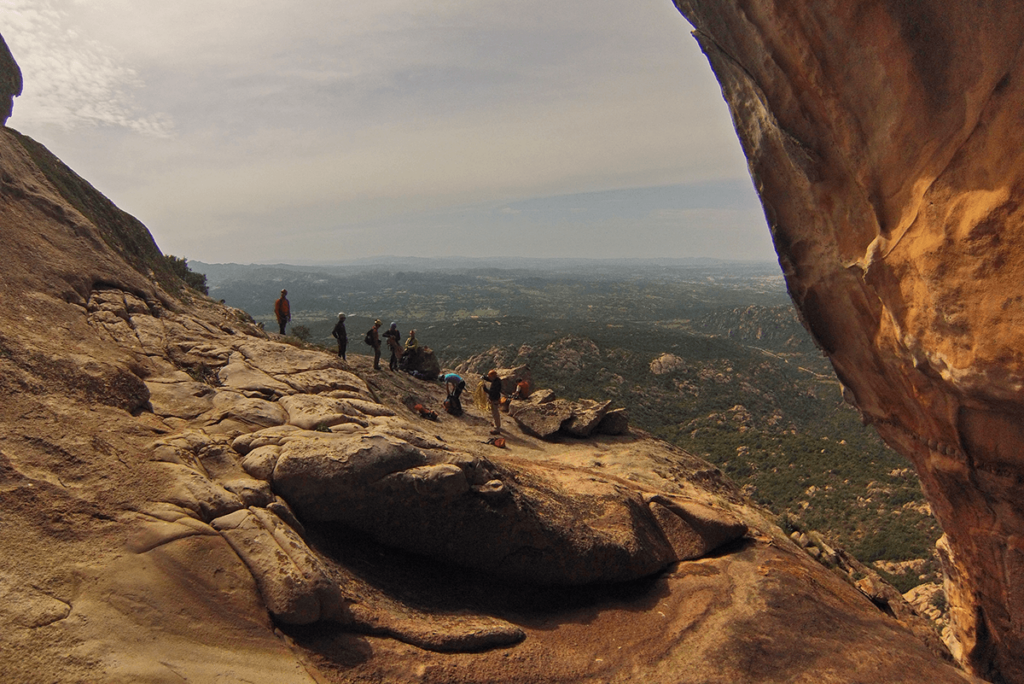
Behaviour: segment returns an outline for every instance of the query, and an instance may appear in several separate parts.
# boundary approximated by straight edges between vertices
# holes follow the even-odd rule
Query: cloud
[[[419,248],[426,230],[433,244],[472,255],[503,245],[510,235],[494,236],[489,220],[518,218],[520,233],[548,249],[580,249],[578,241],[553,239],[551,231],[657,224],[654,193],[582,202],[567,211],[556,202],[530,201],[633,188],[698,186],[711,181],[738,180],[720,201],[747,206],[753,194],[725,104],[685,21],[666,0],[522,0],[514,6],[470,0],[440,0],[418,4],[400,0],[307,0],[299,5],[261,0],[0,0],[0,26],[25,74],[26,93],[16,104],[12,125],[43,142],[121,206],[139,217],[167,250],[202,260],[302,258],[330,246],[349,257]],[[666,246],[638,239],[626,247],[661,254]],[[617,202],[635,202],[636,217],[622,217]],[[610,248],[610,240],[597,240],[588,249]],[[621,217],[611,226],[607,211]]]
[[[169,116],[159,113],[140,113],[133,105],[131,92],[142,86],[134,70],[125,65],[123,58],[108,46],[84,38],[69,26],[67,4],[51,0],[0,0],[0,24],[4,25],[5,37],[22,71],[25,83],[23,95],[16,103],[14,123],[29,119],[43,125],[55,125],[67,131],[82,126],[115,126],[150,135],[166,136],[173,126]]]

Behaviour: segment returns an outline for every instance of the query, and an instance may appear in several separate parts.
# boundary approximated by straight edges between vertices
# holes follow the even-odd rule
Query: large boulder
[[[834,0],[676,0],[720,81],[762,202],[791,294],[808,329],[829,356],[850,400],[888,443],[913,461],[933,510],[946,534],[958,590],[950,593],[958,633],[969,670],[994,681],[1024,682],[1024,541],[1024,500],[1019,493],[1024,474],[1024,303],[1019,278],[1024,269],[1024,78],[1024,15],[1018,0],[937,0],[849,2]]]
[[[651,497],[620,482],[569,469],[533,468],[525,464],[500,466],[480,457],[444,451],[424,450],[383,434],[371,434],[355,440],[328,437],[287,442],[274,457],[273,486],[304,521],[328,522],[359,530],[386,544],[522,582],[545,584],[577,584],[630,580],[651,575],[678,560],[699,557],[746,534],[746,526],[724,512],[701,508],[698,514],[665,497]]]
[[[424,380],[433,380],[437,378],[441,371],[441,367],[433,350],[428,347],[421,346],[414,349],[405,351],[400,361],[400,365],[401,369],[411,373],[415,373]]]
[[[572,404],[573,415],[560,426],[562,432],[571,436],[581,438],[589,437],[597,428],[602,421],[611,405],[611,401],[580,400]]]
[[[604,421],[610,410],[611,401],[578,400],[573,402],[556,398],[550,390],[534,391],[527,400],[512,400],[508,412],[523,432],[541,439],[552,439],[558,435],[564,435],[579,438],[586,438],[596,433],[622,435],[628,428],[628,422],[622,409],[616,410],[613,417],[607,422]]]
[[[526,401],[522,402],[513,402],[510,408],[510,414],[520,428],[525,433],[541,439],[550,439],[556,436],[564,424],[572,418],[574,414],[570,403],[560,398],[543,402]]]
[[[600,434],[616,436],[626,434],[629,430],[628,412],[623,408],[618,408],[607,411],[598,425],[596,431]]]

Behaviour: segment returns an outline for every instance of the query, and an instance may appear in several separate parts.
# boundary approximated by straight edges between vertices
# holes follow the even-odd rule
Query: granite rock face
[[[676,0],[718,77],[760,195],[790,291],[806,325],[831,360],[849,399],[891,445],[913,461],[935,514],[945,530],[957,590],[949,592],[964,662],[972,672],[999,681],[1024,682],[1024,590],[1024,400],[1024,298],[1020,286],[1024,269],[1024,129],[1020,115],[1024,98],[1024,7],[1011,0],[978,3],[955,0],[841,2],[813,1]]]

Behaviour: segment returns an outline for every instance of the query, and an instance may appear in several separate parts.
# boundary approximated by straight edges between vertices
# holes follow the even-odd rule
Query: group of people
[[[380,335],[379,330],[382,325],[382,320],[376,319],[373,328],[366,334],[365,342],[374,348],[374,369],[380,370],[381,344],[382,337],[386,340],[391,354],[389,365],[390,370],[396,370],[403,353],[417,349],[419,345],[415,330],[410,331],[409,337],[403,346],[400,340],[400,335],[396,323],[392,322],[388,331]],[[280,335],[286,335],[286,327],[291,320],[290,303],[287,297],[287,289],[282,289],[279,297],[274,304],[274,314],[279,326]],[[346,356],[348,339],[345,325],[346,317],[345,312],[339,312],[336,324],[332,330],[331,335],[336,339],[338,347],[338,356],[347,360]]]
[[[419,348],[419,343],[416,337],[416,330],[411,330],[408,338],[403,346],[400,333],[395,322],[391,323],[389,329],[382,334],[379,331],[383,324],[380,319],[376,319],[371,329],[367,332],[364,341],[374,349],[373,369],[381,370],[380,363],[382,344],[382,338],[386,340],[390,352],[389,369],[394,371],[399,369],[399,362],[405,353],[413,352]],[[339,325],[343,315],[339,314]]]
[[[396,371],[403,354],[420,348],[415,329],[411,331],[403,347],[397,325],[394,321],[382,335],[379,331],[383,324],[378,318],[363,340],[374,349],[373,369],[380,370],[382,339],[386,340],[390,353],[389,370]],[[503,393],[502,380],[496,370],[491,370],[483,379],[493,422],[492,435],[501,435],[501,415],[503,404],[507,413],[508,401]],[[462,415],[463,411],[460,397],[466,386],[464,379],[456,373],[443,373],[438,379],[446,386],[448,396],[444,404],[449,413],[456,416]],[[286,326],[291,321],[290,304],[287,298],[287,290],[282,288],[279,299],[275,301],[274,312],[282,335],[286,335]],[[346,314],[339,311],[337,321],[331,333],[338,345],[338,356],[347,360],[346,354],[348,338],[345,324]],[[524,399],[529,395],[529,382],[516,378],[516,387],[510,399]]]

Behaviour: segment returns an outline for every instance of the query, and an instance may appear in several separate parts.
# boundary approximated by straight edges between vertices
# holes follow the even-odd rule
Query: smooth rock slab
[[[340,588],[328,578],[322,566],[300,537],[272,513],[264,509],[251,507],[214,520],[211,524],[214,529],[220,532],[251,571],[270,614],[283,623],[301,625],[323,620],[348,621]]]
[[[235,353],[230,356],[229,363],[218,371],[218,378],[224,387],[240,392],[244,391],[257,392],[270,396],[283,396],[296,392],[291,386],[277,380],[260,370],[252,368],[244,361],[244,357],[240,353]]]
[[[241,499],[201,474],[186,466],[173,463],[157,462],[151,465],[161,475],[161,479],[165,484],[166,489],[163,495],[163,501],[192,511],[199,519],[208,521],[235,511],[243,507]]]
[[[174,417],[187,420],[192,419],[210,410],[213,406],[213,399],[217,391],[208,385],[189,381],[190,382],[147,382],[146,385],[150,393],[149,401],[155,415],[163,417]]]
[[[573,469],[530,466],[525,463],[500,467],[484,459],[455,453],[423,450],[381,434],[343,440],[294,439],[282,446],[273,474],[273,487],[305,522],[333,522],[365,532],[384,544],[521,581],[545,584],[574,584],[632,580],[655,573],[684,556],[690,557],[742,536],[747,528],[730,519],[727,524],[697,526],[675,512],[682,507],[660,504],[654,512],[638,489]]]
[[[364,381],[353,373],[335,368],[319,369],[292,374],[280,376],[280,380],[292,388],[296,393],[311,394],[316,394],[334,391],[344,391],[352,393],[367,400],[371,399],[368,387]]]
[[[288,420],[288,415],[284,408],[276,402],[272,402],[261,399],[245,397],[234,392],[222,391],[215,396],[211,410],[204,414],[200,419],[208,424],[216,424],[229,418],[249,426],[249,429],[282,425]]]
[[[287,413],[287,422],[291,425],[307,430],[312,430],[319,427],[330,427],[338,424],[355,422],[363,426],[367,425],[365,414],[348,404],[346,400],[336,399],[314,395],[301,394],[282,398],[278,403]]]
[[[271,375],[293,375],[309,371],[342,368],[344,361],[326,353],[302,350],[286,344],[264,341],[254,340],[239,346],[238,350],[242,353],[249,365]]]

